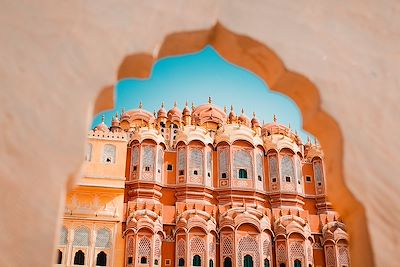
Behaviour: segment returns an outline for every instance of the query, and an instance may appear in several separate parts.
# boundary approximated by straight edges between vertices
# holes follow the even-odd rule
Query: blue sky
[[[110,125],[112,117],[116,112],[120,113],[122,108],[126,110],[137,109],[141,100],[145,109],[151,112],[159,109],[163,100],[167,110],[173,107],[173,102],[177,101],[178,107],[182,110],[187,100],[190,106],[193,101],[196,106],[207,102],[210,95],[213,103],[222,108],[226,105],[229,112],[230,104],[234,106],[235,114],[240,114],[242,107],[250,119],[254,110],[259,121],[271,122],[275,113],[279,122],[286,125],[290,124],[292,129],[299,132],[304,143],[307,139],[308,133],[302,130],[302,120],[300,111],[294,102],[289,98],[281,94],[270,91],[267,84],[253,73],[226,61],[211,47],[209,46],[197,53],[161,59],[154,65],[150,79],[126,79],[119,81],[116,85],[116,101],[114,110],[101,113],[94,118],[92,128],[101,122],[101,116],[105,115],[105,124]]]

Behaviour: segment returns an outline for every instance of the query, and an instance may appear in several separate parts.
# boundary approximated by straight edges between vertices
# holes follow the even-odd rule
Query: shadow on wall
[[[351,239],[351,245],[352,263],[356,266],[373,266],[373,259],[364,208],[352,195],[344,183],[342,165],[342,136],[338,125],[331,116],[321,109],[318,89],[304,76],[286,69],[283,63],[274,52],[262,44],[245,36],[232,33],[218,23],[212,28],[207,30],[172,34],[166,37],[156,58],[149,54],[136,54],[125,57],[118,71],[118,79],[133,78],[148,78],[156,61],[165,57],[198,52],[211,44],[219,54],[229,62],[253,72],[265,82],[274,91],[279,92],[293,99],[301,111],[303,119],[303,128],[317,137],[325,151],[325,159],[328,194],[337,211],[339,212],[346,222]],[[113,86],[106,86],[102,91],[95,102],[94,115],[113,108],[113,100],[114,90]]]

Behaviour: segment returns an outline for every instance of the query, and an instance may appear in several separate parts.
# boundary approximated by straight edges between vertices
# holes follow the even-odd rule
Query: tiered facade
[[[296,132],[274,120],[268,124],[260,125],[254,114],[251,120],[242,112],[238,117],[231,106],[230,113],[213,105],[210,98],[209,103],[189,108],[187,103],[182,112],[176,105],[167,112],[163,105],[157,113],[152,114],[141,107],[114,117],[110,128],[103,122],[90,132],[84,178],[79,187],[68,197],[63,229],[58,254],[58,263],[67,266],[81,265],[94,266],[211,266],[238,267],[263,266],[326,267],[349,266],[348,236],[344,226],[326,198],[323,153],[319,145],[309,141],[304,145]],[[124,188],[121,187],[121,172],[125,175]],[[87,203],[78,200],[89,198]]]

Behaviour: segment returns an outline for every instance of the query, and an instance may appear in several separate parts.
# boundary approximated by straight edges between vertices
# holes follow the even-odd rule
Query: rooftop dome
[[[181,121],[182,116],[182,112],[178,107],[177,109],[177,104],[178,103],[174,102],[174,108],[168,111],[167,115],[168,119],[172,122],[177,121]]]
[[[251,123],[249,118],[244,114],[244,110],[242,108],[242,112],[241,114],[238,118],[238,120],[240,123],[249,127],[251,127]]]
[[[212,122],[218,124],[224,124],[226,121],[226,115],[224,111],[217,107],[212,104],[211,99],[212,98],[209,98],[209,102],[210,103],[201,105],[195,108],[192,114],[195,118],[197,118],[199,124],[201,125],[208,122]]]
[[[188,105],[187,101],[186,104],[183,110],[183,116],[190,116],[190,110],[188,106]]]
[[[96,126],[94,130],[97,131],[107,132],[109,131],[108,127],[104,122],[104,116],[103,114],[101,123]]]
[[[164,103],[163,101],[160,110],[159,108],[158,115],[157,113],[158,118],[167,118],[167,112],[164,107]]]

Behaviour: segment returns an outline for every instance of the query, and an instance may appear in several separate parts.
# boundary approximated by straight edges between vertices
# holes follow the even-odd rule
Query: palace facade
[[[163,105],[157,113],[148,112],[140,105],[138,109],[116,114],[109,128],[104,121],[88,133],[88,143],[83,176],[78,187],[68,194],[57,250],[56,261],[61,266],[120,266],[131,267],[158,266],[249,267],[253,266],[306,267],[349,267],[348,235],[345,226],[327,198],[324,171],[324,156],[321,147],[315,142],[302,143],[299,135],[288,127],[278,123],[275,117],[271,123],[261,124],[253,113],[251,120],[242,112],[236,115],[232,106],[229,112],[213,105],[210,98],[208,103],[181,110],[175,105],[168,112]]]

